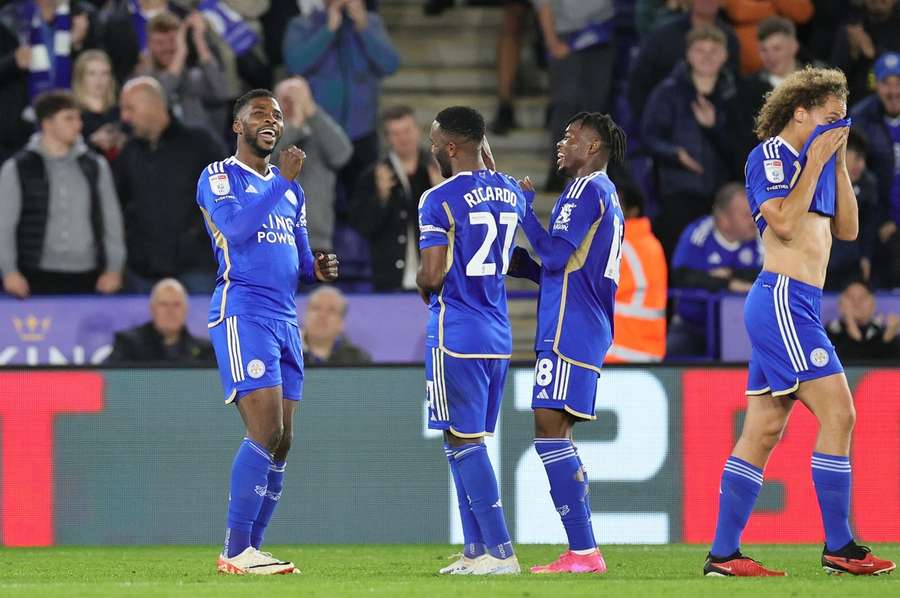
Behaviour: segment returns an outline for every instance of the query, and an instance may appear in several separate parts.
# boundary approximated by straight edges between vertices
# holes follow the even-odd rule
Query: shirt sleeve
[[[419,210],[419,225],[420,231],[419,244],[420,250],[434,246],[449,245],[449,240],[448,236],[450,228],[449,218],[439,197],[432,195],[423,196]]]
[[[564,198],[560,209],[550,228],[550,236],[565,240],[575,248],[579,247],[585,236],[595,221],[602,215],[601,206],[604,199],[596,187],[587,182],[586,187],[579,192],[566,194],[574,196]]]
[[[702,258],[702,249],[691,242],[691,237],[695,227],[690,227],[685,230],[679,239],[672,257],[672,264],[673,268],[689,268],[693,269],[704,270],[705,263]]]
[[[279,175],[275,175],[273,183],[263,192],[252,196],[252,200],[242,205],[238,203],[233,185],[227,172],[212,173],[207,169],[202,173],[198,182],[197,200],[199,205],[208,212],[212,221],[229,242],[241,243],[250,238],[260,227],[293,183]]]
[[[786,164],[782,158],[778,157],[766,160],[763,154],[754,152],[748,158],[746,169],[746,184],[752,212],[756,213],[763,203],[772,199],[786,197],[790,192],[790,183],[795,166],[791,163]]]
[[[292,183],[298,198],[298,209],[295,227],[295,239],[300,266],[300,280],[309,283],[316,281],[315,270],[314,265],[315,259],[310,247],[308,236],[305,195],[302,189],[297,183]]]

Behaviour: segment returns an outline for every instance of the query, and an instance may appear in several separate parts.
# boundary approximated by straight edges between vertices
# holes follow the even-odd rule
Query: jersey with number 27
[[[555,272],[542,267],[535,348],[537,352],[552,351],[570,363],[598,371],[612,342],[615,298],[618,282],[624,227],[624,218],[614,185],[605,172],[597,171],[586,176],[574,179],[564,190],[554,207],[551,216],[550,234],[571,244],[574,250],[564,268]]]
[[[525,199],[515,179],[505,174],[489,170],[462,171],[424,193],[419,203],[420,249],[442,245],[448,246],[445,280],[441,291],[430,298],[430,317],[426,333],[426,346],[437,347],[452,356],[474,358],[508,358],[511,354],[512,344],[504,277],[508,269],[516,230],[524,215]]]

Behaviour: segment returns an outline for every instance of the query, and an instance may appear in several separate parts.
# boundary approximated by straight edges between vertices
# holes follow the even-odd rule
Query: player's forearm
[[[560,238],[554,238],[541,224],[532,210],[527,210],[522,223],[522,227],[532,247],[540,259],[542,267],[549,271],[557,271],[563,268],[574,250],[570,243]]]
[[[846,168],[839,167],[837,175],[835,215],[832,224],[832,234],[840,240],[849,241],[855,240],[859,233],[859,222],[857,201]]]
[[[260,194],[257,200],[244,206],[240,206],[235,200],[224,200],[211,214],[212,220],[228,241],[239,243],[245,241],[251,237],[262,225],[289,188],[291,183],[281,176],[277,176],[274,183],[264,192]]]
[[[317,278],[315,272],[315,258],[310,246],[306,227],[302,226],[298,226],[295,230],[295,239],[300,267],[300,275],[299,277],[301,282],[310,283],[316,282]]]
[[[804,216],[809,210],[822,169],[822,165],[814,166],[809,164],[803,170],[796,185],[785,198],[772,200],[763,204],[764,218],[777,236],[786,241],[790,241],[796,232],[797,227]],[[770,210],[768,204],[773,204]]]

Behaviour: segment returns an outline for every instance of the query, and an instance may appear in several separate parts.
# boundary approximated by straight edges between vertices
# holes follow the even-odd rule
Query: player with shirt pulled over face
[[[446,180],[421,195],[419,210],[421,260],[416,283],[430,311],[426,334],[426,392],[429,409],[429,428],[444,431],[445,451],[457,493],[465,543],[462,557],[439,572],[454,575],[486,575],[519,574],[520,566],[512,548],[495,474],[482,438],[495,430],[512,348],[512,340],[504,278],[510,262],[513,240],[525,208],[525,199],[514,178],[494,170],[493,160],[486,140],[484,118],[472,108],[457,106],[444,109],[436,116],[431,129],[432,152]]]
[[[720,484],[719,508],[715,537],[703,570],[706,576],[782,576],[786,573],[768,569],[740,552],[740,539],[762,486],[766,461],[784,432],[791,410],[798,400],[818,418],[819,431],[811,460],[812,476],[822,516],[825,540],[821,563],[826,572],[874,575],[893,571],[895,563],[875,557],[867,547],[856,545],[849,524],[851,473],[849,454],[856,409],[842,366],[820,319],[820,303],[833,236],[842,240],[854,240],[858,232],[858,207],[846,166],[846,146],[850,123],[845,119],[848,90],[845,75],[839,70],[809,68],[790,74],[768,97],[756,120],[756,134],[762,141],[749,155],[745,168],[747,197],[764,246],[764,266],[746,298],[744,317],[752,348],[747,387],[748,405],[740,438],[726,462]]]
[[[225,545],[217,564],[218,572],[232,574],[279,574],[295,572],[294,564],[260,551],[263,535],[281,495],[286,457],[292,441],[292,416],[301,397],[303,384],[303,361],[294,294],[299,282],[330,281],[337,279],[338,261],[334,255],[311,254],[306,227],[306,207],[303,189],[294,181],[302,168],[304,153],[293,145],[280,154],[281,171],[268,162],[284,128],[282,110],[270,90],[257,89],[246,93],[235,102],[233,129],[237,136],[237,153],[226,160],[210,164],[199,176],[197,197],[218,264],[218,281],[211,300],[208,323],[227,403],[235,403],[246,427],[246,435],[233,461]]]
[[[529,278],[540,284],[535,350],[536,361],[532,403],[535,420],[535,448],[547,472],[552,501],[563,522],[570,548],[553,563],[532,567],[531,573],[603,573],[608,569],[595,540],[592,524],[587,473],[571,437],[575,422],[594,419],[599,372],[613,339],[615,294],[617,289],[625,220],[614,185],[605,172],[609,162],[624,160],[625,134],[607,114],[582,112],[569,119],[563,139],[557,143],[557,165],[561,176],[573,177],[552,209],[549,231],[544,228],[529,205],[522,227],[542,263],[538,266],[523,248],[516,248],[510,275]],[[534,187],[527,178],[521,182],[527,197],[533,201]]]

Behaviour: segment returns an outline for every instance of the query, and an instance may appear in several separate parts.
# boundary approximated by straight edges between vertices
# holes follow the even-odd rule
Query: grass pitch
[[[610,571],[604,575],[528,575],[486,578],[444,577],[435,574],[455,548],[442,545],[376,545],[296,546],[265,547],[281,558],[292,559],[304,573],[300,575],[261,577],[218,576],[215,572],[216,546],[0,548],[0,597],[35,597],[39,596],[164,597],[295,596],[329,598],[356,596],[403,598],[457,598],[469,596],[504,598],[648,597],[653,596],[701,598],[754,596],[764,598],[795,597],[900,597],[900,573],[873,578],[835,577],[826,575],[819,565],[821,546],[749,546],[746,551],[769,566],[788,570],[790,577],[765,579],[703,578],[701,572],[706,546],[610,546],[602,548]],[[524,545],[516,547],[523,568],[552,560],[563,550],[560,546]],[[897,561],[900,557],[900,543],[873,546],[877,555]]]

